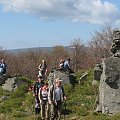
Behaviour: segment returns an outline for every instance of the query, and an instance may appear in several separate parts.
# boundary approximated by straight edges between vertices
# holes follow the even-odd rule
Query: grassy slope
[[[98,91],[98,86],[93,86],[91,85],[92,79],[92,72],[89,72],[89,74],[86,81],[81,85],[76,85],[75,88],[72,89],[70,85],[66,85],[65,88],[67,99],[66,104],[67,102],[66,111],[65,110],[66,115],[65,116],[66,120],[120,120],[120,115],[119,113],[113,116],[110,116],[98,113],[95,113],[93,107],[94,109],[94,105],[95,97]],[[2,101],[0,101],[0,120],[22,120],[33,120],[35,116],[34,115],[34,111],[33,107],[34,99],[32,95],[32,92],[28,92],[28,87],[27,85],[23,85],[13,93],[8,92],[4,91],[0,88],[0,96],[6,95],[9,96],[9,99]]]

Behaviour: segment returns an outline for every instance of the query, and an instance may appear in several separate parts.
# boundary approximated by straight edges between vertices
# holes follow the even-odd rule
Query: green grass
[[[75,88],[72,88],[71,85],[64,85],[67,98],[66,105],[67,103],[66,110],[67,111],[63,111],[67,114],[65,116],[66,120],[120,120],[120,113],[118,113],[112,116],[94,112],[94,104],[96,96],[98,93],[98,85],[94,86],[92,86],[92,71],[90,70],[87,78],[82,85],[77,84],[76,86],[75,84]],[[33,82],[32,80],[28,80],[28,84],[23,84],[22,86],[21,86],[13,92],[3,91],[1,87],[0,88],[0,97],[4,95],[8,96],[8,99],[6,100],[0,101],[0,120],[22,120],[31,120],[35,119],[34,112],[34,96],[33,98],[32,92],[28,92],[28,85],[29,84],[32,82]],[[40,116],[36,116],[36,120],[38,117],[38,120]],[[26,78],[21,78],[23,79],[27,80]]]

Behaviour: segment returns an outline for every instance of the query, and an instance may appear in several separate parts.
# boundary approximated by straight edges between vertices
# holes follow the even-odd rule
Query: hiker
[[[42,120],[49,119],[49,109],[48,96],[48,89],[49,91],[48,87],[48,83],[47,83],[42,87],[40,88],[39,93],[39,98],[41,106],[41,116]]]
[[[64,69],[64,60],[62,59],[60,59],[60,62],[58,67],[60,67],[57,69],[62,70]]]
[[[3,68],[1,66],[1,62],[0,65],[0,75],[3,75],[2,71],[3,73]]]
[[[6,70],[7,66],[4,59],[1,60],[0,68],[1,72],[0,70],[1,74],[1,75],[5,75],[6,74]]]
[[[58,78],[54,81],[56,82],[51,86],[50,86],[48,95],[48,99],[49,103],[51,106],[51,116],[50,120],[53,120],[58,119],[59,120],[62,113],[62,104],[65,99],[66,99],[63,86],[62,85],[62,80]]]
[[[64,65],[64,69],[67,70],[65,71],[70,70],[70,58],[67,58],[67,60],[65,60]]]
[[[44,84],[42,76],[38,76],[38,78],[34,85],[33,95],[35,98],[35,113],[36,115],[40,113],[40,105],[39,94],[39,90],[42,86],[43,87]]]
[[[71,69],[70,64],[70,60],[71,62],[70,58],[67,58],[64,63],[64,70],[70,72],[68,73],[73,73],[75,72]]]
[[[47,64],[45,60],[42,60],[42,62],[39,66],[38,68],[39,70],[39,76],[42,76],[44,81],[45,79],[45,78],[47,71]]]

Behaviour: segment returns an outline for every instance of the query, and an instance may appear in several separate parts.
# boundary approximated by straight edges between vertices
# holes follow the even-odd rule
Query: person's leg
[[[37,108],[35,108],[35,115],[37,115]]]
[[[45,118],[45,104],[46,106],[45,102],[42,102],[41,105],[41,116],[42,120],[46,119]]]
[[[45,71],[43,69],[42,74],[43,79],[45,82]]]
[[[36,115],[39,114],[39,108],[38,110],[39,106],[38,101],[37,102],[37,97],[35,97],[35,113]]]
[[[41,113],[40,112],[40,102],[38,96],[36,96],[36,102],[37,114]]]
[[[49,112],[50,114],[49,109],[50,107],[48,102],[46,102],[46,118],[49,119]]]
[[[38,114],[40,114],[40,107],[38,107]]]
[[[62,103],[63,102],[59,101],[57,103],[57,113],[58,115],[57,120],[60,120],[62,112]]]
[[[57,113],[57,107],[56,106],[52,104],[51,107],[51,116],[50,120],[55,120]]]
[[[6,70],[5,68],[3,74],[6,74]]]

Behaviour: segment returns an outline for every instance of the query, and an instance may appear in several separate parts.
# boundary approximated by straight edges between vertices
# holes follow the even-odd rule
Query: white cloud
[[[85,22],[95,24],[102,24],[105,22],[115,22],[119,20],[120,18],[120,13],[115,5],[115,4],[106,1],[102,2],[101,0],[0,0],[0,4],[4,5],[3,6],[3,11],[6,12],[23,12],[34,15],[34,14],[38,16],[42,19],[44,20],[48,19],[65,19],[70,20],[74,22]]]

